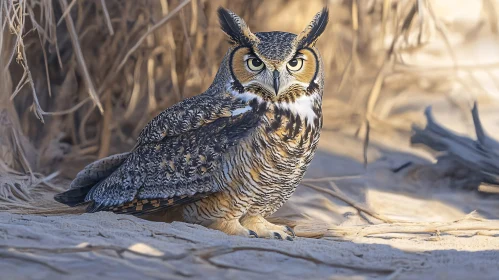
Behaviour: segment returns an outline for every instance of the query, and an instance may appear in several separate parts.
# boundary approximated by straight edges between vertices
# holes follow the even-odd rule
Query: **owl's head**
[[[267,101],[278,101],[294,99],[317,92],[322,85],[323,78],[320,54],[315,47],[316,42],[325,29],[328,22],[328,12],[327,7],[318,13],[306,28],[298,35],[290,33],[277,31],[252,33],[244,20],[232,12],[220,7],[218,13],[221,27],[228,37],[231,44],[227,60],[232,82],[231,86],[234,91],[242,93],[252,93]]]

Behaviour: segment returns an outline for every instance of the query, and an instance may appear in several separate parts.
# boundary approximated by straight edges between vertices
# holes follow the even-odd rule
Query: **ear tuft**
[[[298,49],[310,46],[313,46],[318,39],[324,31],[328,23],[329,17],[329,12],[327,7],[324,7],[320,12],[316,14],[314,18],[310,23],[305,30],[301,32],[297,38],[298,44]]]
[[[218,12],[219,20],[221,28],[228,36],[232,44],[251,45],[259,39],[251,32],[249,28],[244,21],[244,20],[231,11],[222,7],[218,7]]]

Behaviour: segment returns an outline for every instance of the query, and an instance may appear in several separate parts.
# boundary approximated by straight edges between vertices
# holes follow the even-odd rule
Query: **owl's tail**
[[[127,153],[118,154],[103,158],[88,165],[81,171],[77,175],[70,185],[70,189],[68,191],[55,195],[54,199],[59,202],[71,206],[76,206],[85,202],[85,198],[88,192],[97,184],[112,174],[115,170],[119,168],[129,155],[131,153],[127,152]]]

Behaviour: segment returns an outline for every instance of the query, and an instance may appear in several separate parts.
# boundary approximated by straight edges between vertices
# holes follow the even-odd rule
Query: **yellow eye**
[[[302,68],[303,64],[303,59],[299,58],[295,58],[291,60],[290,60],[287,65],[288,70],[293,71],[295,72],[300,70]]]
[[[259,71],[263,69],[264,68],[264,64],[263,63],[260,59],[255,58],[251,58],[247,60],[247,64],[248,68],[252,71]]]

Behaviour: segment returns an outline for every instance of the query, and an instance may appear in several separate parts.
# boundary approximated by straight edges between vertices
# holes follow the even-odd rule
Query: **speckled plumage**
[[[89,203],[87,211],[92,212],[105,210],[136,215],[154,213],[164,213],[166,220],[178,220],[200,224],[232,234],[291,239],[294,234],[289,228],[268,223],[264,218],[273,213],[290,197],[302,178],[316,150],[322,124],[321,102],[324,82],[320,56],[314,45],[327,23],[327,10],[323,10],[300,35],[282,32],[251,33],[244,21],[230,11],[219,9],[219,13],[222,29],[229,37],[231,45],[210,88],[202,94],[185,100],[167,109],[152,120],[140,133],[136,146],[131,152],[107,157],[89,165],[77,175],[67,192],[57,195],[56,200],[72,206],[82,203]],[[249,65],[252,59],[257,59],[254,65]],[[263,64],[263,68],[252,69]]]
[[[260,43],[258,44],[257,51],[260,53],[264,53],[266,58],[270,60],[281,61],[286,59],[294,50],[293,46],[296,35],[291,33],[276,31],[272,32],[259,32],[255,34],[258,39],[259,37]]]

